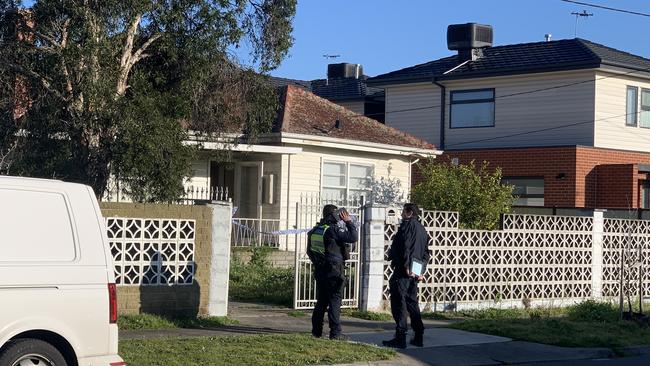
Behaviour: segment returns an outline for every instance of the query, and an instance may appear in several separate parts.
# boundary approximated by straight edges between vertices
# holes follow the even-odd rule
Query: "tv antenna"
[[[341,55],[339,54],[323,54],[323,57],[329,59],[335,59],[341,57]]]
[[[589,13],[585,10],[581,11],[583,12],[572,12],[571,14],[575,16],[576,20],[575,19],[574,33],[574,37],[577,37],[577,33],[578,19],[581,18],[587,18],[594,15],[593,13]]]

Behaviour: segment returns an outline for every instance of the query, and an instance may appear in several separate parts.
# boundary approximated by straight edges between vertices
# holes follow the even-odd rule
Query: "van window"
[[[5,189],[0,188],[0,262],[46,262],[69,261],[74,260],[76,254],[71,221],[64,196],[58,193]]]

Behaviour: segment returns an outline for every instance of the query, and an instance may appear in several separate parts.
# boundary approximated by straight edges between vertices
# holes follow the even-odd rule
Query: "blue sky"
[[[271,75],[308,80],[325,77],[327,62],[349,62],[362,64],[366,75],[376,75],[453,54],[446,47],[446,28],[448,24],[474,22],[493,25],[494,29],[494,44],[499,45],[541,41],[546,33],[552,34],[554,39],[574,38],[575,17],[570,12],[585,10],[595,15],[584,20],[579,19],[578,36],[605,45],[650,58],[650,43],[648,39],[650,18],[571,4],[557,0],[395,0],[299,0],[294,25],[295,42],[288,57]],[[650,13],[650,0],[581,0],[585,2],[636,11]],[[341,54],[340,58],[330,61],[322,57],[323,54]]]

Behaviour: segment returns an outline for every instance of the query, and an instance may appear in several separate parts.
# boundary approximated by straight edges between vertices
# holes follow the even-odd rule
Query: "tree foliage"
[[[213,136],[229,132],[246,132],[252,135],[269,130],[277,108],[277,99],[273,90],[260,74],[277,67],[292,44],[291,32],[296,0],[36,0],[30,9],[21,8],[18,1],[0,0],[0,168],[12,174],[59,178],[91,185],[99,197],[105,192],[111,176],[119,177],[132,197],[141,201],[168,201],[178,197],[182,191],[182,179],[188,175],[194,148],[184,143],[189,133]],[[252,62],[259,70],[239,65],[228,52],[243,42],[251,44]]]
[[[448,162],[439,162],[431,160],[419,165],[423,179],[424,180],[412,189],[412,200],[423,208],[428,210],[451,211],[460,212],[460,224],[463,228],[492,230],[497,228],[500,220],[501,214],[509,212],[514,200],[512,194],[513,186],[501,184],[501,169],[491,170],[486,162],[477,167],[473,162],[466,165],[455,165]]]

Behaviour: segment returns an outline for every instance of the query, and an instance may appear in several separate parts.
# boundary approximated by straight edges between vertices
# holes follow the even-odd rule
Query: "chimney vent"
[[[546,42],[550,42],[552,37],[552,34],[545,34],[545,38]]]
[[[458,50],[462,61],[471,60],[476,60],[482,56],[482,48],[491,47],[493,43],[493,28],[489,25],[483,25],[475,23],[467,23],[465,24],[459,24],[449,25],[447,31],[447,42],[449,50]]]
[[[358,64],[344,63],[340,63],[336,64],[329,64],[327,71],[327,79],[342,78],[349,78],[360,79],[363,75],[363,69],[362,65]]]

